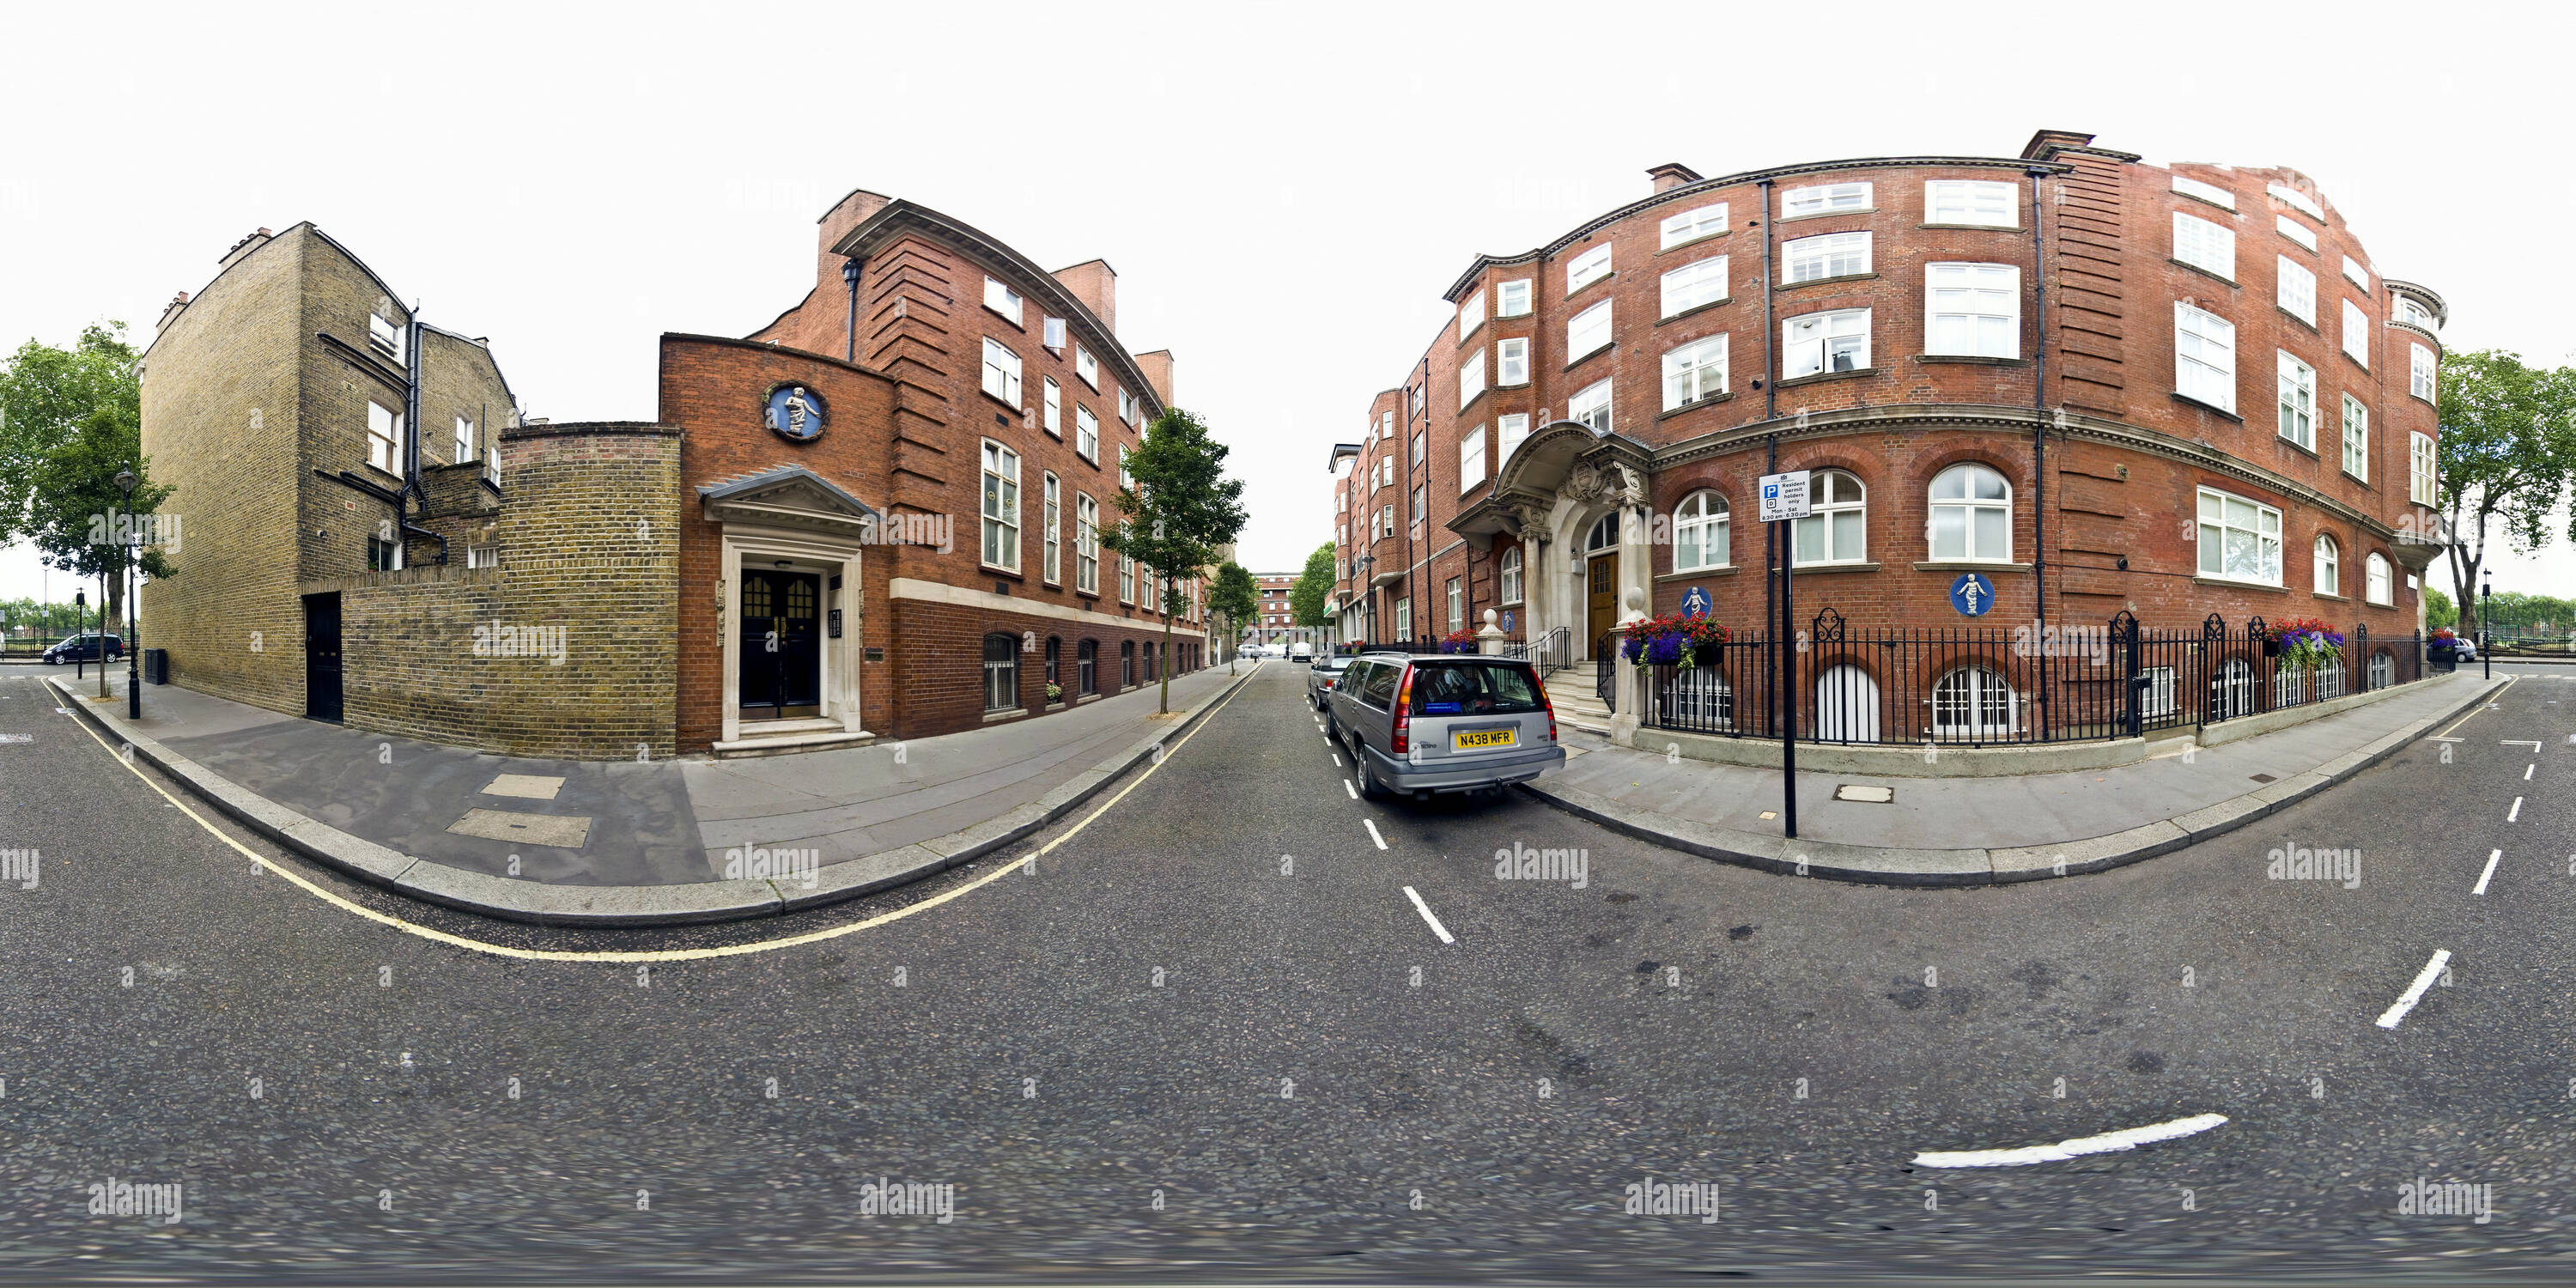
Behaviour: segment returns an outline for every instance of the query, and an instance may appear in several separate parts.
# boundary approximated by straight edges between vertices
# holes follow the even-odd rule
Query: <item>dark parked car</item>
[[[42,655],[42,660],[49,665],[68,665],[80,661],[98,661],[101,655],[101,636],[95,632],[86,632],[66,639],[46,649]],[[111,660],[121,660],[124,654],[124,647],[120,636],[110,635],[105,637],[105,657]]]
[[[1486,656],[1419,656],[1376,652],[1355,658],[1331,691],[1326,709],[1327,731],[1351,753],[1361,794],[1408,793],[1425,800],[1433,793],[1478,790],[1529,780],[1564,763],[1551,702],[1532,667],[1526,661]]]

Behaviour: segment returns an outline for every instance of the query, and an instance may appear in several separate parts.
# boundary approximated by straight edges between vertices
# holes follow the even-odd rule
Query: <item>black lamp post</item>
[[[2481,657],[2483,678],[2492,679],[2492,631],[2490,619],[2492,588],[2492,568],[2482,570],[2481,603],[2479,613],[2480,626],[2479,651]]]
[[[133,568],[134,534],[129,531],[123,534],[120,575],[124,589],[125,603],[125,651],[128,662],[128,720],[140,720],[139,654],[134,626],[137,614]],[[139,479],[130,469],[120,469],[114,480],[123,493],[126,519],[130,527],[133,517],[131,498]]]

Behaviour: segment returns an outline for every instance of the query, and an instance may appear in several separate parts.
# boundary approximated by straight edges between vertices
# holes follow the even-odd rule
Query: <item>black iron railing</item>
[[[2008,627],[1888,628],[1855,626],[1829,607],[1792,644],[1790,720],[1803,741],[1844,744],[1991,746],[2105,739],[2219,722],[2415,681],[2423,676],[2424,640],[2414,635],[2374,640],[2358,626],[2324,659],[2288,656],[2259,617],[2233,628],[2214,614],[2197,628],[2145,629],[2126,611],[2106,623]],[[1778,738],[1780,660],[1765,634],[1750,633],[1694,648],[1684,663],[1653,664],[1640,675],[1645,726],[1724,736]],[[1599,691],[1611,702],[1620,642],[1615,632],[1596,646]]]

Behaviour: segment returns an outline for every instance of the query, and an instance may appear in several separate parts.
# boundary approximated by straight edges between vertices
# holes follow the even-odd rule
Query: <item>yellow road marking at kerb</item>
[[[2446,737],[2462,724],[2487,710],[2490,704],[2497,703],[2513,683],[2517,683],[2521,676],[2513,676],[2508,678],[2506,685],[2499,687],[2480,701],[2475,709],[2466,714],[2435,738]]]
[[[877,927],[930,909],[977,890],[1062,845],[1108,811],[1162,767],[1162,761],[1151,762],[1136,779],[1062,835],[1035,852],[1004,863],[979,879],[903,908],[857,922],[805,934],[745,944],[700,949],[635,951],[576,951],[527,949],[477,940],[430,928],[359,905],[284,867],[274,864],[217,828],[122,757],[87,723],[73,720],[115,760],[205,830],[268,871],[276,873],[312,895],[336,907],[388,927],[429,940],[487,954],[523,960],[634,963],[690,961],[751,954],[824,941]],[[1211,723],[1215,715],[1244,690],[1239,686],[1167,750],[1166,758]]]

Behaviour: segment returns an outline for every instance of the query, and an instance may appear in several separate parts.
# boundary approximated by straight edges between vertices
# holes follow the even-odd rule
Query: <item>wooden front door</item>
[[[1588,563],[1588,606],[1586,639],[1595,643],[1616,624],[1617,576],[1617,557],[1615,551],[1593,556]]]

